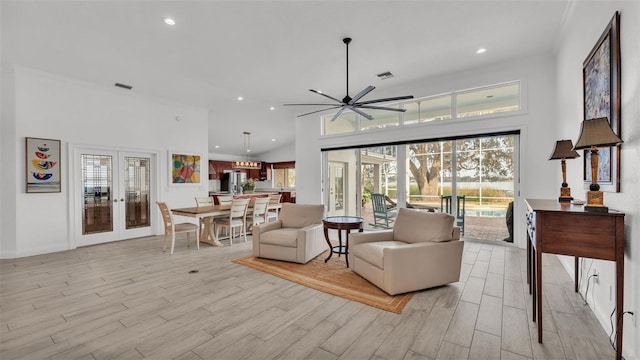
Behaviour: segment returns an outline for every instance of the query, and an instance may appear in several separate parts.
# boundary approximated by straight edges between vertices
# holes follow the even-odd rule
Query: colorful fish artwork
[[[51,178],[54,175],[51,173],[38,173],[34,172],[33,175],[33,176],[36,180],[45,181]]]
[[[42,161],[35,159],[33,160],[32,161],[33,167],[39,170],[48,170],[54,167],[57,163],[58,162],[48,161]]]
[[[60,154],[60,140],[33,138],[26,137],[26,152],[27,156],[26,163],[27,167],[26,176],[27,180],[26,189],[26,193],[36,193],[61,192],[60,169],[61,165]]]

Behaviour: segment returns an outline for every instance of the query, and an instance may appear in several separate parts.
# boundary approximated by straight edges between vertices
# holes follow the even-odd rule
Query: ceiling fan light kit
[[[412,95],[401,96],[364,101],[359,101],[376,88],[373,86],[368,86],[357,94],[352,99],[349,95],[349,56],[348,47],[352,39],[346,36],[342,41],[346,46],[346,96],[341,100],[313,89],[308,90],[312,92],[336,102],[335,104],[320,104],[316,103],[302,104],[284,104],[284,106],[329,106],[323,109],[314,111],[299,115],[297,117],[305,116],[333,109],[339,109],[330,121],[335,121],[344,111],[348,109],[369,120],[374,118],[361,109],[378,110],[401,112],[405,112],[406,109],[378,106],[373,104],[385,102],[412,99]],[[393,76],[389,71],[388,74]]]

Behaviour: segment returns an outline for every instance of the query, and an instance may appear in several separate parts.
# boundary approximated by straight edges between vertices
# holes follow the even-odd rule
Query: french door
[[[77,148],[74,152],[74,165],[76,166],[74,186],[75,200],[75,229],[77,246],[91,245],[131,238],[153,235],[154,212],[152,206],[154,200],[155,176],[154,171],[156,159],[155,154],[84,148]]]
[[[332,216],[344,216],[346,213],[346,195],[345,191],[346,175],[346,164],[341,162],[329,162],[329,201],[328,214]]]

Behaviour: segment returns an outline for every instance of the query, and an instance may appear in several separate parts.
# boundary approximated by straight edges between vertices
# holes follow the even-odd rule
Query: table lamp
[[[581,156],[573,149],[573,145],[571,140],[557,140],[554,150],[549,160],[554,160],[561,159],[562,179],[562,184],[560,190],[560,196],[558,200],[561,202],[567,202],[573,200],[573,198],[571,195],[571,190],[568,186],[566,179],[566,159],[572,159]]]
[[[582,122],[580,134],[576,144],[573,150],[590,148],[591,154],[591,182],[587,196],[587,202],[585,206],[585,211],[600,211],[607,212],[609,208],[603,205],[603,193],[599,191],[600,187],[597,182],[598,174],[598,147],[607,146],[614,146],[623,142],[612,130],[606,117],[603,117],[590,120],[585,120]]]

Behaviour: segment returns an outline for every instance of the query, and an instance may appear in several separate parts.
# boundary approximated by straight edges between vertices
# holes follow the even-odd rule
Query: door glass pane
[[[344,168],[338,164],[335,168],[334,180],[335,188],[334,192],[335,210],[339,211],[344,209]]]
[[[124,166],[125,173],[124,180],[124,189],[126,204],[125,216],[127,229],[150,226],[150,158],[129,157],[125,157]]]
[[[406,200],[408,207],[414,207],[419,208],[424,207],[440,209],[443,195],[451,195],[451,188],[452,176],[451,172],[452,156],[452,141],[436,141],[438,142],[416,143],[407,145],[408,163],[407,169],[408,177],[408,188],[409,194]]]
[[[84,198],[84,202],[82,218],[82,231],[83,235],[96,233],[113,231],[112,184],[112,157],[107,155],[99,155],[81,154],[82,168],[82,183]]]
[[[379,224],[380,227],[392,227],[392,218],[391,216],[383,222],[378,223],[375,218],[373,213],[385,212],[390,211],[397,206],[397,201],[398,197],[397,190],[397,146],[392,146],[382,146],[365,148],[360,150],[361,162],[361,173],[362,177],[361,182],[363,200],[362,215],[365,220],[365,226],[370,227],[375,227]],[[384,209],[380,209],[378,205],[375,210],[371,194],[381,194],[385,196]]]

